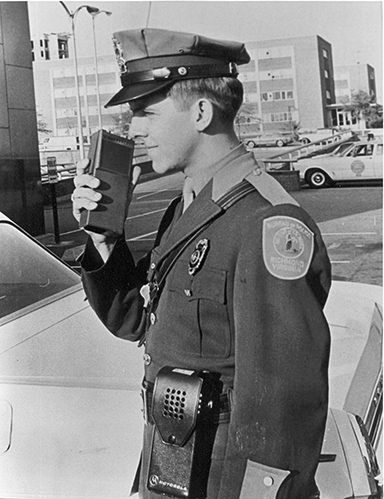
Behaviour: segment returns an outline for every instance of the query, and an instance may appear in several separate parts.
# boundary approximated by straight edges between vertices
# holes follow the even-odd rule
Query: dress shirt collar
[[[239,157],[247,153],[245,146],[241,143],[240,143],[226,155],[218,161],[207,167],[203,168],[190,177],[186,177],[185,180],[192,185],[193,191],[196,197],[207,183],[215,176],[217,172],[230,163]]]

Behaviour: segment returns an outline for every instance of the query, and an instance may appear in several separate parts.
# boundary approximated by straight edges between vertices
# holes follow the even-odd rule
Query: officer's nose
[[[134,140],[145,138],[148,134],[146,123],[146,119],[145,117],[137,116],[133,116],[131,122],[129,129],[129,137]]]

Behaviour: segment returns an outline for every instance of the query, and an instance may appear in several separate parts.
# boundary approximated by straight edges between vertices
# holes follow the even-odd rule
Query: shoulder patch
[[[289,280],[294,280],[305,276],[309,268],[314,249],[314,234],[304,223],[297,219],[286,216],[274,216],[263,220],[263,257],[266,268],[272,275],[280,279]]]

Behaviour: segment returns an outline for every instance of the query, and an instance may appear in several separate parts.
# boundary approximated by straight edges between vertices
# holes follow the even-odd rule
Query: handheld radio
[[[79,227],[97,232],[111,231],[119,235],[123,234],[125,220],[127,215],[129,204],[128,194],[131,181],[134,145],[134,141],[101,130],[91,135],[91,145],[89,153],[90,163],[90,169],[89,173],[96,177],[100,180],[100,185],[97,189],[103,196],[95,210],[85,210],[81,213]]]

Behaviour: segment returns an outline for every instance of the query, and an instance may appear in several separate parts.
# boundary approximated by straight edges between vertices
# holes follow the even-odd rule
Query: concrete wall
[[[298,107],[300,111],[300,123],[302,129],[312,129],[321,128],[326,126],[324,119],[324,106],[321,76],[319,65],[318,42],[317,36],[309,37],[295,39],[295,55]]]
[[[32,65],[31,49],[27,2],[0,2],[0,210],[33,235],[38,235],[44,233],[44,217],[40,176],[36,111]]]

